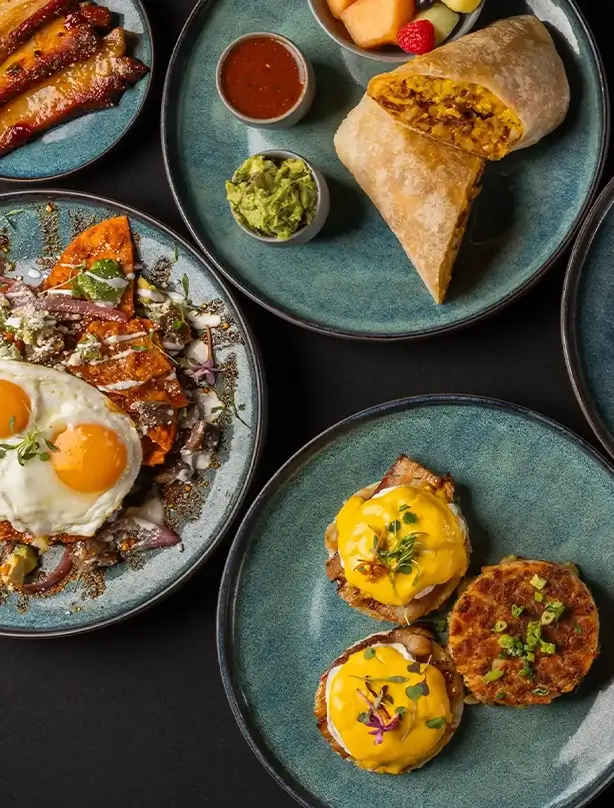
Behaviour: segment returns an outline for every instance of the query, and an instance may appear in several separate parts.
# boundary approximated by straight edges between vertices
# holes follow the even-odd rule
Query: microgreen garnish
[[[504,691],[499,691],[495,696],[495,700],[502,700],[506,698],[506,692]]]
[[[483,677],[483,681],[487,683],[491,683],[496,681],[501,678],[504,674],[504,670],[498,668],[496,669],[492,669],[486,673]]]
[[[186,299],[189,300],[190,294],[190,286],[189,279],[185,273],[181,280],[181,285]]]
[[[532,587],[538,590],[543,590],[547,584],[547,580],[535,574],[531,579],[530,583]]]
[[[422,684],[420,684],[409,686],[405,689],[405,693],[410,700],[416,702],[422,697],[423,693]]]
[[[506,630],[508,626],[507,622],[500,620],[495,623],[493,631],[497,633],[501,633]]]
[[[376,654],[374,647],[370,647],[364,650],[364,656],[366,660],[370,660],[374,658]]]
[[[416,662],[412,662],[407,666],[407,670],[413,673],[420,673],[421,671],[421,667],[420,663]]]
[[[418,517],[414,512],[407,511],[402,515],[402,520],[405,525],[409,525],[414,524],[418,521]]]
[[[400,716],[403,717],[407,711],[407,707],[400,705],[402,706],[397,706],[395,709],[395,714]]]
[[[442,717],[436,717],[438,718],[429,719],[425,721],[426,726],[431,729],[439,729],[446,725],[446,720]]]
[[[382,743],[386,732],[396,729],[401,725],[402,715],[396,711],[395,717],[391,717],[383,703],[386,699],[391,700],[390,697],[386,697],[385,687],[376,696],[369,687],[370,694],[375,696],[373,703],[362,691],[357,690],[358,695],[368,704],[369,708],[367,712],[362,712],[357,716],[357,720],[366,726],[371,728],[370,735],[375,736],[374,744],[378,745]]]
[[[177,244],[175,242],[173,250],[173,256],[172,263],[175,264],[178,262],[179,258],[179,249]]]
[[[399,513],[402,513],[410,508],[410,506],[406,504],[402,504],[399,508]]]
[[[139,352],[143,352],[151,350],[152,349],[148,346],[144,345],[134,345],[130,346],[132,351]]]
[[[534,695],[539,696],[547,696],[551,693],[547,687],[539,686],[532,691]]]
[[[385,541],[374,535],[373,544],[374,557],[370,559],[359,559],[356,570],[372,579],[376,579],[387,574],[391,576],[398,574],[410,575],[417,566],[414,555],[421,546],[417,539],[422,533],[412,533],[400,538],[391,548],[385,547]],[[396,520],[387,526],[387,531],[396,536],[401,527],[400,521]]]
[[[408,681],[407,677],[400,676],[382,677],[372,677],[368,675],[364,676],[353,675],[351,678],[359,679],[369,684],[377,682],[391,683],[398,684],[404,683]]]
[[[524,607],[513,604],[511,608],[511,613],[514,618],[517,618],[521,616],[524,610]]]
[[[0,459],[5,457],[8,451],[16,451],[18,462],[20,466],[24,466],[26,462],[36,457],[42,461],[49,461],[51,457],[50,452],[55,452],[59,451],[58,447],[42,435],[38,428],[34,427],[25,436],[19,443],[13,444],[0,443]],[[13,431],[15,421],[12,417],[9,422]]]

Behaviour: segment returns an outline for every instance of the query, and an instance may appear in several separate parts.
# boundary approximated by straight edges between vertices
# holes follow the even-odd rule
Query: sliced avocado
[[[9,555],[0,569],[0,577],[6,585],[15,585],[20,586],[23,584],[25,576],[32,572],[38,565],[38,555],[33,548],[25,545],[18,545]]]

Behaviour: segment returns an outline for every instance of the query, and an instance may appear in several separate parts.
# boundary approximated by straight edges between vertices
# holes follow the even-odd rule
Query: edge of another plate
[[[216,0],[199,0],[182,29],[170,59],[165,79],[162,100],[161,127],[161,139],[164,164],[167,178],[172,195],[184,222],[192,237],[211,265],[245,295],[271,313],[310,331],[351,340],[364,341],[386,341],[417,340],[440,334],[454,332],[491,317],[524,295],[537,284],[573,242],[584,219],[594,200],[601,182],[610,141],[611,121],[611,109],[607,78],[602,58],[591,29],[575,0],[566,0],[576,14],[588,40],[598,73],[604,117],[604,123],[599,152],[597,168],[591,182],[591,188],[568,234],[553,254],[534,275],[519,287],[494,304],[478,313],[452,324],[435,327],[420,333],[381,334],[366,334],[346,331],[317,324],[285,311],[279,306],[266,302],[237,278],[232,267],[217,259],[208,239],[200,235],[196,224],[189,215],[178,191],[177,176],[171,165],[171,150],[169,130],[172,88],[183,48],[194,24],[201,13],[207,12]]]
[[[229,705],[240,730],[251,749],[271,777],[304,808],[331,808],[304,789],[281,765],[270,750],[251,717],[233,663],[234,619],[237,596],[236,586],[250,541],[250,526],[280,482],[293,473],[311,456],[319,451],[335,433],[363,420],[368,420],[390,411],[425,405],[465,404],[491,408],[519,414],[541,422],[572,442],[614,476],[614,469],[609,460],[576,433],[552,419],[529,408],[499,399],[474,395],[454,394],[426,394],[394,400],[364,410],[340,421],[319,434],[291,456],[267,483],[254,500],[237,531],[226,562],[220,587],[216,621],[216,639],[221,678]],[[596,783],[593,790],[573,807],[584,808],[614,782],[614,766],[603,782]]]
[[[144,611],[169,596],[190,579],[206,562],[222,543],[245,500],[256,470],[263,446],[266,429],[266,406],[267,396],[261,355],[241,310],[225,282],[197,251],[177,233],[153,217],[129,206],[101,196],[81,192],[58,189],[27,189],[0,194],[0,203],[13,198],[26,198],[30,200],[47,200],[60,199],[64,201],[85,202],[100,204],[162,231],[195,259],[198,264],[204,265],[232,303],[240,327],[252,360],[257,389],[256,394],[258,405],[258,420],[255,431],[254,448],[249,466],[235,504],[230,510],[216,537],[197,560],[178,578],[144,602],[120,614],[96,621],[89,625],[73,628],[44,631],[25,631],[0,629],[0,637],[27,639],[49,639],[87,633],[123,621]]]
[[[586,261],[593,241],[605,217],[614,203],[614,179],[612,179],[601,193],[585,220],[579,233],[570,257],[565,277],[562,297],[560,327],[566,366],[576,398],[593,432],[610,455],[614,456],[614,434],[606,425],[598,413],[587,392],[588,386],[582,368],[578,344],[576,321],[579,287]]]
[[[148,73],[142,80],[148,82],[141,99],[128,124],[112,143],[100,153],[84,163],[66,171],[55,172],[39,177],[22,177],[8,176],[0,173],[0,181],[11,183],[36,184],[65,178],[91,166],[112,152],[129,133],[138,121],[150,95],[152,84],[152,80],[156,63],[154,37],[149,17],[142,0],[132,0],[143,20],[145,29],[143,34],[148,40],[151,52],[151,56]],[[127,93],[133,88],[128,88]]]

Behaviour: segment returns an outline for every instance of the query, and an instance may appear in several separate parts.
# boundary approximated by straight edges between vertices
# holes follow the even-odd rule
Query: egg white
[[[127,462],[120,479],[108,490],[92,494],[79,493],[66,486],[55,473],[52,463],[35,457],[20,467],[16,451],[8,451],[0,461],[0,520],[9,520],[16,530],[42,536],[64,533],[71,535],[93,536],[105,521],[120,505],[133,486],[142,464],[142,450],[139,435],[129,416],[114,409],[110,400],[91,385],[71,375],[42,366],[18,361],[0,361],[0,380],[6,380],[18,385],[29,394],[32,407],[30,423],[24,432],[2,442],[17,445],[34,425],[46,437],[51,438],[63,429],[85,424],[98,424],[115,432],[126,448]]]

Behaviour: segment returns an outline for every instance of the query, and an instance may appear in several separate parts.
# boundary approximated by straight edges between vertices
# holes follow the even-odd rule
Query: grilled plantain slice
[[[137,60],[124,56],[127,47],[124,29],[116,28],[105,37],[99,50],[86,61],[66,68],[16,98],[0,110],[0,155],[6,154],[49,129],[88,111],[110,107],[127,88],[140,80],[149,69]]]

